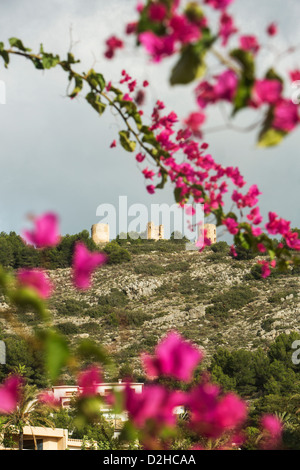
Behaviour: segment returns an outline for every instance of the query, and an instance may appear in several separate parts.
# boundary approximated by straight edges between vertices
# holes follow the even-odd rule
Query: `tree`
[[[20,399],[16,408],[12,414],[6,418],[3,429],[12,432],[17,432],[19,437],[19,450],[23,450],[24,440],[24,435],[23,431],[25,426],[29,426],[31,428],[35,446],[35,450],[37,450],[37,446],[35,436],[32,427],[37,426],[41,426],[54,427],[54,423],[49,416],[49,409],[37,399],[37,394],[38,394],[36,386],[31,386],[26,383],[21,390]]]

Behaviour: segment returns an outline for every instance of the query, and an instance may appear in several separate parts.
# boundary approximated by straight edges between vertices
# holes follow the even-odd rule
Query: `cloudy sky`
[[[170,187],[150,197],[145,189],[145,182],[132,155],[119,148],[110,151],[109,147],[122,125],[109,110],[100,119],[83,98],[72,101],[66,98],[67,78],[61,69],[42,72],[35,70],[32,65],[17,57],[13,57],[9,69],[0,68],[0,79],[6,83],[6,105],[0,105],[1,174],[0,193],[0,231],[21,231],[26,222],[25,218],[28,213],[39,214],[50,209],[58,212],[61,218],[62,233],[74,233],[91,227],[99,218],[96,214],[97,207],[105,202],[118,206],[118,196],[128,196],[128,204],[143,203],[150,209],[150,203],[174,203]],[[149,63],[145,56],[131,46],[114,61],[103,59],[104,41],[110,34],[123,32],[125,23],[135,18],[136,0],[85,0],[0,0],[1,11],[0,20],[1,41],[5,42],[12,36],[21,38],[25,45],[37,51],[41,42],[44,49],[64,56],[70,47],[70,29],[72,29],[73,53],[82,60],[77,70],[83,71],[93,67],[117,84],[122,68],[140,80],[148,79],[151,83],[146,110],[158,99],[163,99],[169,110],[174,109],[182,119],[195,107],[193,96],[194,86],[169,88],[168,75],[173,59],[158,67]],[[264,217],[270,209],[291,220],[293,226],[300,226],[299,195],[299,130],[292,135],[278,148],[268,150],[256,149],[254,133],[244,134],[227,131],[207,135],[211,153],[218,162],[228,165],[238,165],[249,184],[257,183],[262,193],[261,206]],[[281,49],[300,42],[300,0],[237,0],[230,10],[235,14],[238,24],[245,33],[255,33],[266,42],[265,25],[274,20],[279,21],[280,37],[273,43]],[[299,53],[280,63],[279,70],[300,67]],[[213,127],[221,122],[218,112],[212,110],[207,126]],[[266,63],[271,63],[273,56],[269,53],[264,55]],[[243,115],[241,120],[253,122],[253,116]]]

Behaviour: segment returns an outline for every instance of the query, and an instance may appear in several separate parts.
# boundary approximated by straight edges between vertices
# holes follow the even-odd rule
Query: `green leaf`
[[[157,189],[163,189],[168,179],[168,174],[166,170],[161,169],[160,171],[161,173],[161,182],[158,184],[156,186]]]
[[[187,5],[184,12],[186,17],[192,22],[196,22],[204,18],[204,12],[196,2],[191,2],[187,4]]]
[[[69,52],[67,56],[67,60],[68,64],[75,64],[80,62],[79,58],[77,61],[75,58],[73,54]]]
[[[170,85],[182,85],[187,84],[204,75],[206,71],[206,66],[204,62],[204,54],[198,52],[194,45],[188,45],[182,52],[181,56],[179,60],[172,70],[170,80]]]
[[[272,68],[268,70],[265,76],[266,79],[271,80],[276,80],[283,84],[284,82],[283,78],[279,75],[278,76],[277,72]]]
[[[106,84],[105,80],[102,74],[98,73],[96,73],[92,68],[87,74],[87,80],[91,87],[95,88],[99,85],[101,91],[105,88]]]
[[[51,381],[53,384],[60,374],[62,369],[67,363],[70,356],[69,348],[65,339],[53,330],[47,330],[47,331],[43,339],[42,337],[45,354],[45,358],[46,366]]]
[[[41,61],[44,68],[45,69],[49,69],[55,67],[60,61],[60,59],[58,55],[54,56],[52,53],[44,53],[43,52]]]
[[[35,290],[25,287],[21,287],[14,290],[7,292],[10,299],[17,307],[24,308],[30,308],[40,315],[41,318],[46,321],[49,320],[49,314],[45,307],[43,300],[39,297]]]
[[[239,49],[234,49],[229,55],[238,62],[242,69],[241,74],[236,93],[234,98],[233,105],[234,105],[233,112],[233,116],[240,110],[248,106],[248,103],[251,97],[252,91],[253,86],[255,82],[255,64],[253,56],[250,52]]]
[[[120,139],[120,143],[125,150],[129,152],[134,152],[134,151],[136,147],[136,142],[130,140],[130,132],[128,131],[120,131],[119,133]]]
[[[239,82],[233,103],[234,106],[232,115],[234,116],[237,112],[244,108],[248,106],[249,101],[251,97],[253,84],[254,84],[254,81],[250,81],[244,78],[241,78]]]
[[[259,136],[258,145],[260,147],[269,147],[278,145],[284,138],[285,137],[287,133],[283,131],[272,128],[269,128]]]
[[[74,78],[75,82],[75,86],[72,92],[69,96],[72,98],[76,97],[81,90],[82,90],[83,86],[83,81],[81,77],[77,75],[75,75]]]
[[[10,42],[11,47],[15,47],[22,51],[26,52],[27,51],[31,51],[31,49],[25,47],[20,39],[13,37],[9,39],[9,44]]]
[[[102,103],[99,95],[93,92],[91,92],[86,95],[86,99],[92,107],[96,110],[99,115],[102,115],[104,112],[106,108],[106,104]]]
[[[6,50],[2,50],[1,52],[0,50],[0,55],[3,59],[4,60],[5,68],[7,68],[10,58],[9,60],[9,55],[7,51]]]
[[[181,193],[181,188],[177,187],[178,188],[175,188],[174,192],[174,196],[175,200],[177,203],[181,202],[182,198]]]
[[[155,136],[153,132],[150,133],[145,135],[144,135],[142,139],[142,142],[147,143],[151,145],[156,148],[159,148],[160,146],[160,145]]]
[[[110,362],[108,357],[104,349],[95,343],[89,340],[82,340],[79,345],[77,349],[77,352],[79,356],[85,359],[92,359],[104,364],[108,364]]]
[[[233,49],[235,50],[231,51],[230,56],[237,61],[242,68],[242,75],[248,79],[251,80],[255,79],[255,64],[253,55],[248,51],[247,51],[240,49]]]
[[[118,101],[120,105],[121,108],[126,108],[127,113],[132,116],[137,112],[137,107],[135,103],[131,101],[127,100],[122,100],[120,96],[119,96],[116,101]]]

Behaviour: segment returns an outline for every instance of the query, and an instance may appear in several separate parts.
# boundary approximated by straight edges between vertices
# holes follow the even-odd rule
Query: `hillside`
[[[259,347],[265,348],[281,333],[299,331],[300,303],[300,274],[288,274],[272,276],[265,280],[258,277],[255,267],[257,260],[234,260],[223,247],[218,253],[207,247],[204,252],[185,251],[184,246],[169,242],[155,242],[151,244],[126,246],[131,255],[131,261],[103,266],[94,276],[92,289],[86,292],[78,292],[72,285],[69,269],[56,269],[48,272],[56,287],[55,294],[51,300],[50,305],[55,324],[73,342],[80,338],[88,337],[104,344],[122,369],[131,368],[137,377],[141,372],[139,357],[140,351],[151,351],[159,339],[170,329],[175,329],[201,346],[206,352],[206,362],[214,354],[217,348],[223,346],[230,350],[241,348],[253,350]],[[22,319],[29,328],[36,324],[36,319],[29,313],[22,313]]]

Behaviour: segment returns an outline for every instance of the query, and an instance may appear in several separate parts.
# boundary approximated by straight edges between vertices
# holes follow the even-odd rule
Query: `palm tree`
[[[9,429],[13,431],[17,431],[19,436],[19,450],[23,450],[23,441],[24,433],[23,431],[25,426],[29,426],[31,430],[34,442],[35,450],[37,450],[37,445],[34,433],[32,427],[37,425],[38,426],[55,427],[53,422],[49,416],[49,408],[44,404],[39,401],[37,397],[38,393],[37,387],[26,384],[22,387],[18,404],[16,409],[8,416],[4,425],[4,429]]]

